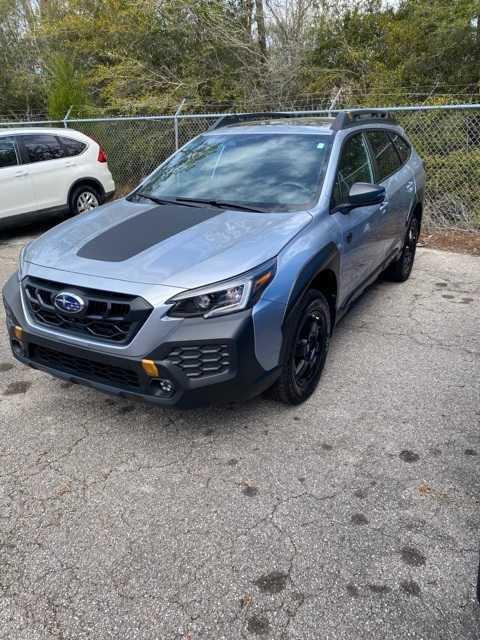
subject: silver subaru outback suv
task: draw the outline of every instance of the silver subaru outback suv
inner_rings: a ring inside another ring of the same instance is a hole
[[[18,271],[9,279],[3,291],[9,337],[14,357],[34,368],[117,395],[138,397],[162,405],[192,406],[215,402],[247,399],[268,389],[285,403],[299,404],[312,394],[322,373],[333,328],[355,298],[382,273],[394,281],[406,281],[411,271],[422,218],[424,186],[423,163],[391,115],[382,111],[340,112],[335,118],[289,117],[285,114],[242,114],[224,118],[170,157],[128,196],[59,225],[28,245],[22,252]]]

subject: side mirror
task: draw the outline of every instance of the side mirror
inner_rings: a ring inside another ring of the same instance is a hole
[[[348,200],[349,209],[352,209],[357,207],[368,206],[382,203],[385,198],[385,188],[379,185],[360,182],[358,182],[353,184],[349,191]]]

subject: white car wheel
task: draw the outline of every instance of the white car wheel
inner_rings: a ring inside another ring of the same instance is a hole
[[[76,212],[80,214],[88,211],[99,206],[99,201],[97,195],[91,191],[87,190],[82,190],[78,195],[75,202],[75,206]]]

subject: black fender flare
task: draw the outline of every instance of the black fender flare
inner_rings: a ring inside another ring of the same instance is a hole
[[[405,239],[409,228],[415,212],[419,207],[421,211],[420,218],[419,222],[421,227],[423,219],[423,201],[416,197],[412,203],[410,210],[406,219],[405,230]]]
[[[284,325],[294,309],[300,302],[304,293],[308,290],[315,279],[321,272],[328,269],[334,273],[338,285],[340,278],[340,252],[338,246],[332,241],[327,244],[306,263],[302,268],[292,288],[286,307]]]

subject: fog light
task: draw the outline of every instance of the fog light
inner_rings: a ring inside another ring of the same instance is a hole
[[[167,379],[162,379],[158,378],[151,381],[151,386],[153,390],[154,395],[162,397],[172,397],[175,393],[176,389],[175,385],[171,380]]]
[[[168,394],[174,393],[175,387],[172,382],[166,379],[160,379],[159,382],[160,389],[164,392]]]
[[[14,354],[20,357],[26,355],[25,348],[23,344],[17,340],[13,339],[11,341],[12,352],[13,350]]]
[[[22,341],[23,339],[23,330],[20,326],[16,325],[14,328],[14,334],[18,341]]]

